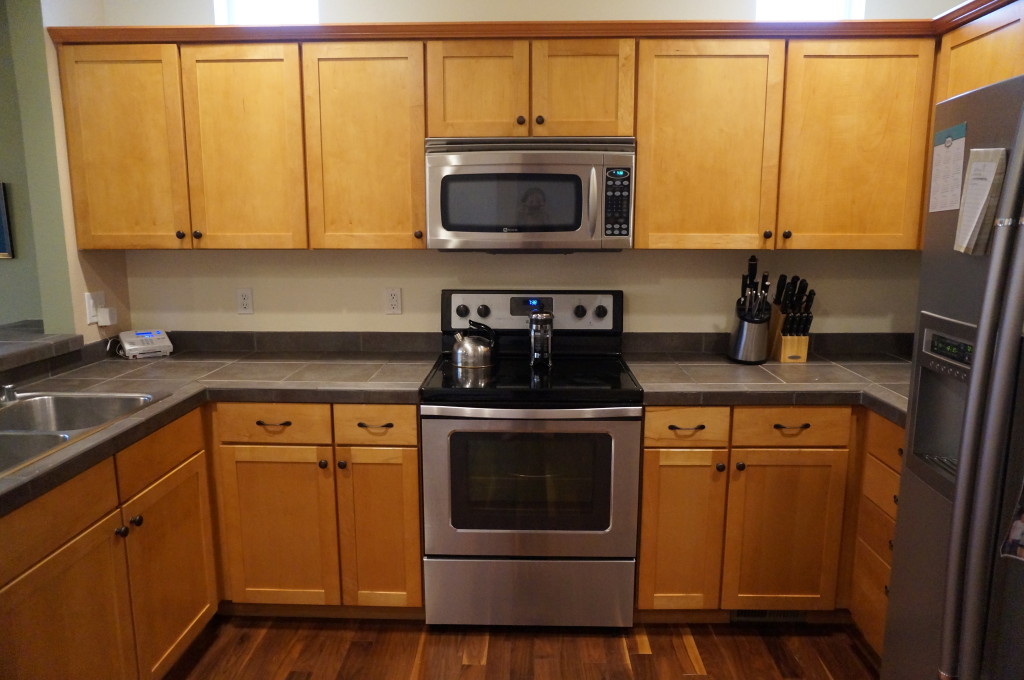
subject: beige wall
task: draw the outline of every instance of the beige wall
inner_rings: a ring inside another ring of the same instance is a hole
[[[371,251],[312,251],[168,252],[142,251],[127,253],[133,318],[136,327],[194,330],[438,331],[441,288],[608,288],[625,290],[627,330],[635,332],[727,332],[749,252],[743,251],[630,251],[617,253],[552,255]],[[813,252],[760,253],[761,270],[771,271],[773,283],[781,273],[806,277],[817,292],[815,330],[821,332],[911,332],[914,328],[919,254],[900,252]],[[403,315],[383,314],[383,288],[402,287]],[[237,315],[235,298],[238,287],[252,287],[255,314]]]

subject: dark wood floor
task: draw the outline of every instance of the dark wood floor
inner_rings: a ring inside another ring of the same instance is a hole
[[[421,623],[339,620],[276,619],[234,617],[221,619],[171,672],[171,680],[257,679],[262,680],[578,680],[605,679],[626,680],[685,678],[695,680],[875,680],[878,674],[860,650],[849,627],[792,624],[638,625],[631,629],[556,629],[428,627]]]

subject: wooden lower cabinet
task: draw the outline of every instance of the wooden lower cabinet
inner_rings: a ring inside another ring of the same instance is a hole
[[[848,455],[847,449],[734,449],[731,453],[723,567],[721,608],[728,609],[826,610],[835,607]]]
[[[644,452],[637,603],[638,609],[717,609],[719,604],[727,475],[725,468],[728,456],[728,449],[649,449]]]
[[[117,680],[137,678],[127,564],[125,556],[125,539],[115,533],[122,525],[120,511],[114,511],[15,580],[0,591],[0,676],[6,680]]]
[[[201,451],[124,505],[121,510],[123,525],[129,527],[130,533],[125,539],[140,678],[161,678],[215,614],[218,601],[212,538],[206,453]]]
[[[337,531],[335,519],[334,453],[329,445],[222,445],[217,448],[217,468],[222,549],[222,570],[226,599],[246,603],[299,604],[340,604]]]
[[[862,481],[859,499],[858,517],[849,606],[852,617],[864,638],[876,653],[882,655],[888,599],[888,589],[898,504],[898,490],[905,436],[905,429],[872,412],[865,412],[864,417],[864,448]]]
[[[342,600],[344,605],[417,607],[422,605],[422,595],[418,450],[414,447],[401,448],[379,447],[337,447],[337,460],[346,466],[338,471],[337,506],[341,556]]]
[[[214,436],[217,441],[215,470],[221,544],[221,566],[226,599],[241,603],[421,607],[422,601],[419,484],[416,407],[412,405],[348,404],[223,404],[214,405]]]

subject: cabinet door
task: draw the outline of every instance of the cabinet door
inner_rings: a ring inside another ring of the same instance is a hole
[[[161,678],[214,615],[218,602],[213,554],[206,453],[201,451],[122,507],[124,523],[131,529],[126,541],[137,654],[141,678]]]
[[[125,45],[66,45],[59,48],[61,80],[78,247],[83,249],[114,248],[189,248],[191,227],[187,181],[178,54],[176,45]]]
[[[527,40],[468,40],[464,41],[427,41],[427,131],[429,137],[494,137],[527,136],[530,132],[530,46]]]
[[[339,465],[338,484],[338,517],[341,548],[343,603],[347,605],[417,607],[422,605],[419,481],[417,448],[339,447],[336,451]]]
[[[727,450],[645,449],[643,468],[643,496],[638,573],[638,609],[718,609],[726,494],[726,474]]]
[[[248,446],[220,445],[217,451],[217,466],[221,538],[224,550],[222,565],[226,599],[241,602],[284,604],[340,604],[340,596],[333,454],[330,446]]]
[[[181,47],[182,74],[194,247],[213,248],[302,248],[306,246],[305,170],[304,166],[300,71],[297,44],[236,44],[228,45],[190,45]]]
[[[310,230],[311,245],[315,248],[424,248],[422,233],[425,224],[423,44],[419,42],[353,43],[311,43],[303,45],[303,66]]]
[[[935,46],[932,39],[868,39],[860,40],[794,40],[789,43],[781,167],[777,248],[911,249],[917,248],[930,108],[930,94]]]
[[[1024,74],[1024,1],[1018,1],[973,21],[944,35],[937,60],[934,101],[938,102],[965,92],[1009,78]]]
[[[0,591],[0,676],[6,680],[115,680],[137,678],[124,542],[115,532],[121,525],[120,513],[115,511]]]
[[[533,41],[531,45],[532,79],[531,134],[537,136],[632,136],[634,132],[634,97],[635,39],[567,39]]]
[[[774,243],[786,44],[781,40],[641,40],[638,93],[636,243],[640,248],[772,248]]]
[[[733,449],[730,460],[729,500],[727,509],[721,605],[722,609],[780,609],[809,610],[832,609],[835,603],[839,555],[841,544],[848,450],[844,449]]]

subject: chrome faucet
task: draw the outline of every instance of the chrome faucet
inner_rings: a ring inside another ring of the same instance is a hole
[[[0,393],[0,403],[7,403],[17,401],[17,396],[14,384],[2,385],[2,393]]]

